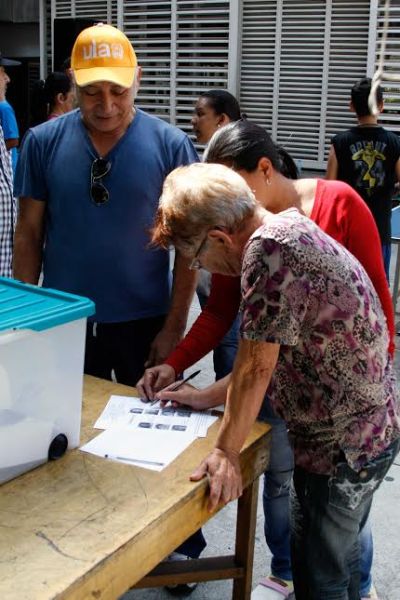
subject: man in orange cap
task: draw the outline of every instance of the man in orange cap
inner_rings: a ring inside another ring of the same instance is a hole
[[[111,380],[113,373],[119,382],[134,386],[145,366],[162,362],[183,334],[196,279],[180,255],[176,254],[173,282],[170,275],[168,252],[149,248],[149,232],[166,175],[176,167],[199,159],[188,137],[182,131],[135,107],[134,102],[141,75],[134,51],[127,37],[114,26],[99,24],[80,32],[70,58],[77,89],[78,109],[28,131],[25,137],[16,178],[16,194],[20,196],[20,210],[15,241],[14,276],[22,281],[37,283],[43,267],[43,285],[90,297],[96,304],[96,315],[88,325],[85,364],[85,372]]]

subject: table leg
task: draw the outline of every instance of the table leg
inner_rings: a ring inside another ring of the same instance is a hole
[[[256,524],[258,493],[258,486],[259,478],[247,487],[238,501],[235,556],[235,561],[237,565],[244,568],[244,576],[239,579],[235,579],[233,586],[232,600],[249,600],[251,595],[252,577]]]

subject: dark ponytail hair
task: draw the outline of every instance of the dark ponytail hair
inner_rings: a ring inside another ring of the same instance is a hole
[[[201,94],[199,98],[207,98],[210,106],[215,112],[218,115],[225,113],[231,121],[237,121],[242,117],[239,104],[236,98],[232,94],[225,90],[217,89],[211,89]]]
[[[281,146],[277,146],[280,161],[280,165],[279,172],[286,177],[290,179],[298,179],[299,175],[299,171],[297,166],[294,160],[290,154]]]
[[[46,121],[54,106],[56,97],[60,93],[65,95],[71,91],[73,85],[71,79],[65,73],[56,71],[49,74],[46,80],[39,80],[33,85],[31,97],[31,121],[30,126],[34,126]]]
[[[223,163],[231,166],[236,170],[254,171],[262,157],[267,157],[271,162],[274,169],[291,179],[298,179],[298,172],[295,162],[286,150],[275,143],[265,129],[248,120],[241,120],[227,125],[216,132],[211,139],[203,157],[204,162],[213,163]]]

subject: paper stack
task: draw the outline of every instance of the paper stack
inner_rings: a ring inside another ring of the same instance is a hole
[[[182,407],[178,408],[168,407],[162,408],[159,403],[152,405],[144,402],[138,397],[117,396],[113,395],[93,427],[106,430],[83,446],[81,450],[110,459],[154,470],[160,471],[176,458],[187,447],[198,437],[205,437],[209,426],[218,418],[209,411],[196,411]]]

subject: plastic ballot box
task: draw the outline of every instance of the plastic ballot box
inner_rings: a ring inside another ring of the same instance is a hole
[[[0,277],[0,484],[48,460],[60,457],[67,449],[78,446],[80,431],[85,338],[87,317],[96,311],[93,302],[83,297],[21,283],[17,281]]]

